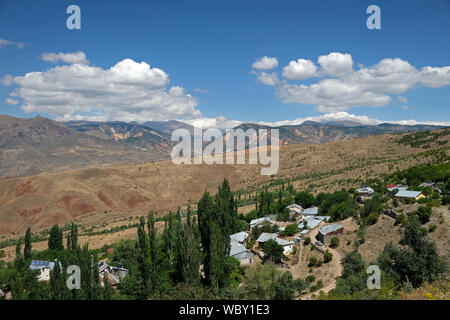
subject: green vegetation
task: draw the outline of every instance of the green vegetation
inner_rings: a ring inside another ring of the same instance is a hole
[[[331,240],[330,247],[333,248],[337,248],[339,246],[340,242],[339,238],[337,237],[333,237]]]

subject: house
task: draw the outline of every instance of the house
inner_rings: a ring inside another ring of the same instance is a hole
[[[292,204],[287,206],[286,209],[288,209],[290,214],[290,216],[294,214],[298,217],[300,216],[303,210],[303,208],[299,205],[298,205],[294,202],[292,202]]]
[[[310,231],[309,229],[305,229],[301,231],[300,234],[300,239],[304,239],[306,237],[307,233],[311,232]]]
[[[38,260],[32,260],[29,266],[30,271],[31,270],[35,270],[39,271],[39,275],[37,277],[39,282],[40,281],[44,281],[49,282],[50,280],[50,271],[54,270],[55,262],[44,261]],[[62,270],[62,266],[60,262],[58,261],[60,268],[60,270]]]
[[[264,217],[260,218],[251,220],[250,225],[250,229],[251,229],[256,226],[260,226],[258,225],[262,224],[267,221],[267,222],[272,223],[272,222],[269,217]]]
[[[442,192],[437,184],[433,182],[427,181],[425,181],[418,186],[420,187],[429,187],[433,190],[431,191],[438,192],[440,194],[442,194]]]
[[[311,230],[315,228],[323,221],[328,221],[330,217],[331,216],[308,216],[302,221],[298,224],[298,225],[299,230],[308,229],[306,230]]]
[[[247,238],[248,238],[249,234],[243,231],[241,232],[230,235],[230,240],[238,243],[243,244]]]
[[[256,241],[257,243],[258,241],[258,245],[262,247],[264,243],[265,242],[269,240],[273,240],[277,242],[279,245],[283,247],[284,253],[285,254],[289,253],[291,252],[293,248],[294,242],[283,239],[278,237],[279,236],[275,233],[262,233]]]
[[[112,286],[119,284],[121,279],[125,277],[128,273],[128,269],[123,268],[123,265],[120,263],[117,267],[111,266],[103,262],[99,262],[98,266],[99,268],[100,283],[103,287],[103,279],[106,273],[107,278],[109,282]]]
[[[304,217],[311,216],[316,216],[318,213],[318,208],[316,207],[311,207],[306,209],[302,212],[302,216]]]
[[[392,192],[396,190],[398,191],[402,191],[403,189],[403,191],[407,190],[407,187],[400,184],[398,185],[391,185],[393,184],[389,185],[388,184],[387,189],[388,191]]]
[[[357,193],[369,196],[373,194],[374,192],[374,191],[371,187],[365,186],[361,188],[356,190]]]
[[[249,250],[244,247],[241,243],[235,241],[231,241],[231,245],[230,252],[229,256],[235,258],[239,261],[241,265],[251,264],[253,261],[254,254]]]
[[[331,241],[332,238],[337,237],[341,232],[342,234],[344,229],[341,224],[335,223],[337,224],[332,224],[325,226],[319,227],[316,239],[324,244],[328,245]]]
[[[422,198],[425,198],[425,194],[424,196],[421,191],[417,191],[399,190],[395,195],[396,198],[400,199],[404,199],[408,198],[411,199],[418,200]]]

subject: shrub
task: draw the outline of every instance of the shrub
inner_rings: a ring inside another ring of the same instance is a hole
[[[338,237],[335,237],[331,239],[331,243],[330,246],[331,248],[335,248],[339,246],[340,241]]]
[[[298,247],[294,246],[292,252],[292,253],[294,256],[297,252],[297,248]]]
[[[309,245],[311,242],[311,238],[310,237],[306,237],[304,240],[304,245]]]
[[[446,195],[442,197],[442,205],[445,205],[450,204],[450,196],[448,195]]]
[[[373,225],[377,223],[379,215],[377,214],[379,213],[373,212],[371,213],[370,213],[366,220],[367,225]]]
[[[404,225],[406,223],[406,219],[407,220],[405,215],[404,214],[400,214],[396,216],[394,225],[398,225],[399,224]]]
[[[296,232],[297,234],[298,228],[297,224],[293,223],[295,224],[289,224],[281,234],[283,236],[293,236]]]
[[[315,256],[311,256],[313,257],[310,257],[308,265],[308,267],[312,267],[316,265],[318,261],[318,260]]]
[[[430,207],[420,206],[416,212],[418,218],[421,223],[424,224],[428,222],[430,217],[431,217],[432,211]]]
[[[331,261],[333,256],[332,253],[327,250],[326,251],[324,255],[324,263],[327,263]]]
[[[430,226],[429,224],[428,231],[430,233],[436,230],[437,226],[435,224],[431,224]]]
[[[311,275],[309,277],[308,275],[305,279],[305,281],[309,283],[310,284],[314,282],[315,281],[315,277]]]

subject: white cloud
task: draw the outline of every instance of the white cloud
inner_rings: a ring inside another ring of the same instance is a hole
[[[405,105],[401,106],[401,108],[405,110],[409,110],[411,108],[409,106]]]
[[[350,54],[344,54],[337,52],[333,52],[327,55],[323,55],[319,56],[318,61],[321,67],[320,72],[321,75],[338,76],[343,76],[349,74],[353,72],[353,62],[352,58]]]
[[[11,75],[8,74],[6,75],[1,79],[1,83],[6,86],[10,86],[13,82],[13,78],[15,78]]]
[[[209,118],[205,117],[196,119],[186,120],[179,120],[183,122],[199,128],[209,129],[210,128],[222,129],[233,128],[241,124],[243,122],[236,120],[232,120],[222,116],[218,116],[220,117],[213,118]]]
[[[6,98],[5,101],[8,105],[13,105],[11,106],[16,105],[20,102],[18,100],[10,99],[11,98]]]
[[[353,60],[350,54],[334,52],[318,57],[320,69],[310,60],[300,59],[291,61],[281,72],[285,80],[270,83],[276,87],[276,94],[283,102],[316,105],[317,112],[332,113],[346,110],[350,108],[367,106],[374,107],[380,107],[388,105],[392,100],[391,95],[403,93],[420,85],[435,88],[450,85],[450,66],[440,67],[432,67],[428,66],[418,70],[407,61],[397,58],[386,58],[371,66],[358,65],[359,69],[353,70]],[[292,83],[287,80],[305,80],[313,77],[319,78],[313,83],[306,84]],[[397,99],[404,104],[409,100],[400,95]],[[268,79],[257,72],[258,81]],[[276,72],[270,75],[275,80]]]
[[[428,87],[437,88],[445,86],[450,84],[450,66],[442,67],[441,68],[437,67],[432,67],[428,66],[421,69],[419,77],[420,77],[420,83]]]
[[[136,62],[130,59],[124,59],[108,69],[82,64],[76,64],[57,66],[45,71],[30,72],[22,76],[16,76],[13,80],[17,87],[13,93],[24,102],[21,108],[25,113],[36,112],[45,113],[53,116],[58,120],[95,120],[99,121],[114,120],[143,122],[150,120],[163,120],[181,118],[198,118],[203,116],[197,108],[196,99],[185,92],[183,88],[177,86],[169,87],[169,77],[162,69],[152,68],[145,62]]]
[[[61,61],[66,63],[73,64],[77,63],[82,64],[89,64],[89,62],[86,58],[86,56],[84,52],[80,51],[76,52],[70,53],[46,53],[42,55],[42,60],[56,64]]]
[[[309,78],[315,75],[317,67],[312,61],[304,59],[298,59],[297,61],[291,60],[288,65],[284,67],[282,73],[283,77],[289,80],[304,80]]]
[[[278,62],[277,58],[264,56],[264,57],[261,58],[257,60],[253,63],[252,68],[260,70],[268,70],[276,68],[278,66]]]
[[[12,45],[18,47],[16,48],[22,49],[24,48],[24,44],[21,42],[16,42],[0,38],[0,48],[8,45]]]
[[[267,85],[274,86],[279,82],[278,78],[277,73],[273,72],[273,73],[260,72],[257,77],[260,82]]]
[[[408,101],[408,99],[406,97],[402,96],[398,96],[398,98],[397,98],[399,102],[403,103],[407,103]]]
[[[436,121],[424,121],[420,122],[412,119],[408,120],[398,120],[394,121],[386,120],[381,120],[373,118],[369,118],[368,116],[355,115],[342,111],[340,112],[336,112],[324,114],[325,115],[307,117],[303,118],[299,118],[292,120],[286,120],[274,122],[252,122],[259,124],[274,127],[286,125],[297,125],[301,124],[306,121],[312,121],[316,122],[323,123],[338,121],[347,121],[358,122],[364,125],[377,125],[383,123],[387,123],[405,125],[411,125],[424,124],[431,125],[450,126],[450,122]]]

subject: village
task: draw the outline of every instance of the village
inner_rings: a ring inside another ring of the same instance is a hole
[[[292,268],[302,253],[301,250],[315,250],[319,255],[323,255],[323,262],[328,263],[334,254],[340,264],[340,257],[335,249],[339,242],[339,237],[344,234],[344,223],[333,216],[323,215],[319,206],[314,205],[304,208],[293,200],[290,204],[284,207],[282,211],[288,214],[288,219],[283,221],[275,214],[270,214],[250,220],[245,230],[229,235],[229,242],[230,247],[229,256],[235,258],[242,267],[246,267],[263,264],[268,261],[272,261],[280,268]],[[443,193],[439,185],[429,181],[424,181],[418,186],[418,190],[409,190],[408,186],[400,184],[391,184],[385,185],[383,193],[389,198],[391,203],[399,203],[406,205],[426,201],[431,192],[442,196]],[[98,277],[101,288],[105,287],[105,280],[113,288],[120,289],[119,283],[129,274],[129,269],[121,262],[111,265],[108,258],[102,258],[98,263]],[[58,264],[59,270],[63,270],[61,262],[56,259],[54,261],[32,260],[28,268],[37,272],[37,281],[50,283],[52,272]],[[361,188],[354,190],[354,200],[361,208],[378,194],[371,186],[365,184]],[[381,214],[385,214],[397,220],[399,213],[392,208],[388,210],[383,209],[378,212]],[[11,299],[11,293],[0,291],[0,298]],[[107,253],[112,254],[114,249],[110,248]],[[279,249],[279,256],[273,253]],[[335,274],[331,277],[337,277],[341,274]],[[296,256],[296,260],[290,258]],[[307,244],[312,244],[308,248]]]

